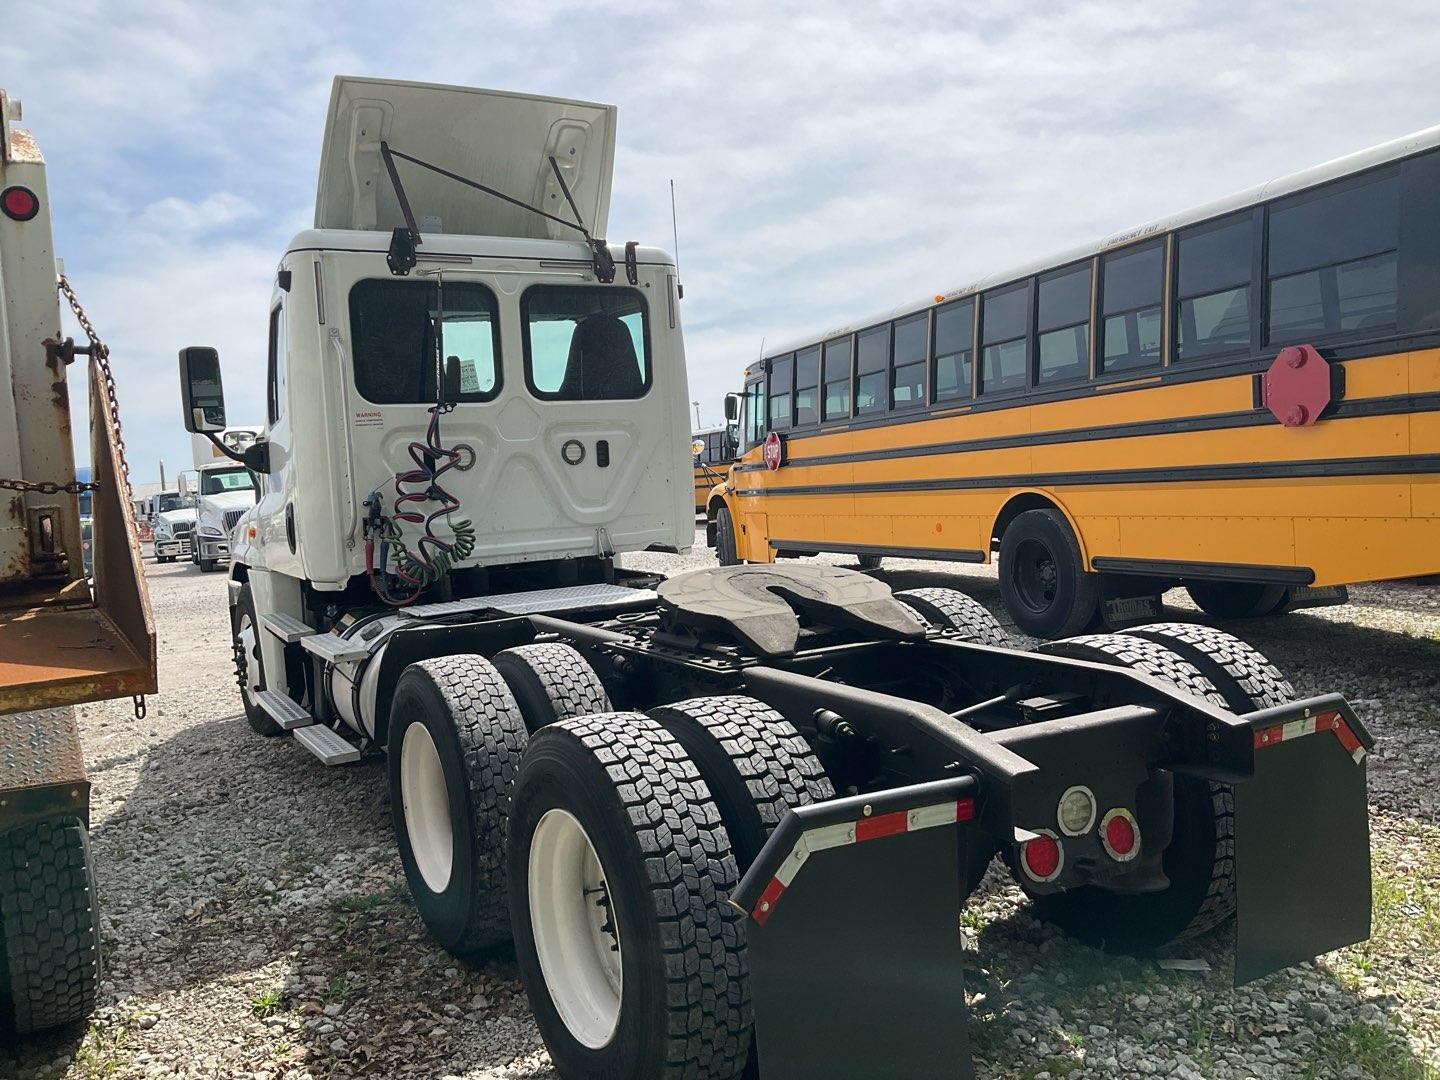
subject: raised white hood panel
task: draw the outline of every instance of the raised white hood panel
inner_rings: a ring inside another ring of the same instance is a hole
[[[471,88],[340,76],[334,81],[321,158],[315,220],[316,228],[388,231],[405,223],[380,155],[380,142],[570,220],[572,215],[547,159],[554,154],[591,234],[602,238],[606,232],[613,167],[616,109],[608,105]],[[435,233],[577,240],[579,233],[447,178],[397,159],[396,164],[421,234]]]

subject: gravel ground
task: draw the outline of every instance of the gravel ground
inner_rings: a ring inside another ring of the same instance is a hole
[[[231,675],[223,575],[147,563],[160,640],[161,686],[144,722],[132,719],[128,702],[100,703],[80,710],[93,785],[93,840],[103,909],[106,968],[101,1010],[88,1028],[0,1051],[0,1075],[31,1077],[247,1076],[260,1077],[383,1076],[552,1077],[512,963],[464,968],[429,941],[410,902],[391,835],[383,764],[326,770],[289,740],[255,737],[243,718]],[[1371,941],[1234,991],[1227,983],[1230,946],[1219,934],[1175,953],[1208,970],[1172,970],[1155,961],[1110,957],[1056,936],[1032,918],[1018,890],[995,868],[963,914],[977,1076],[985,1078],[1129,1077],[1360,1077],[1440,1080],[1440,615],[1440,588],[1398,584],[1355,588],[1350,605],[1247,623],[1241,632],[1288,673],[1300,694],[1341,691],[1380,739],[1369,768],[1374,851],[1375,934]],[[999,611],[998,585],[989,568],[895,560],[881,574],[896,587],[951,584]],[[712,563],[702,548],[687,559],[653,556],[630,562],[671,572]],[[1171,593],[1173,616],[1194,618],[1180,593]]]

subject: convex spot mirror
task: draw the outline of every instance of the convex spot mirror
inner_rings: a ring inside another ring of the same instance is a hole
[[[226,428],[226,415],[218,351],[214,348],[197,346],[181,349],[179,356],[184,425],[187,431],[193,433],[221,432]]]

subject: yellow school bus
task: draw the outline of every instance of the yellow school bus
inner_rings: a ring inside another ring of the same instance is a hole
[[[712,490],[725,479],[729,464],[736,456],[736,429],[732,424],[726,426],[695,431],[692,436],[693,473],[694,479],[695,511],[697,516],[705,514],[708,501]]]
[[[1002,599],[1019,628],[1047,638],[1079,633],[1102,617],[1153,617],[1161,591],[1180,583],[1209,614],[1234,619],[1344,598],[1344,584],[1436,573],[1440,561],[1440,126],[1265,184],[1209,205],[772,350],[745,371],[744,391],[726,401],[741,427],[741,455],[706,507],[710,539],[723,563],[827,552],[852,553],[873,566],[885,555],[984,563],[998,558]]]

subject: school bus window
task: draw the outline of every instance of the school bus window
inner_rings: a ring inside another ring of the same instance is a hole
[[[794,353],[781,358],[772,360],[769,378],[769,408],[770,428],[777,430],[785,429],[791,427],[791,408],[794,360]]]
[[[982,301],[982,340],[980,393],[990,393],[1025,386],[1027,376],[1028,335],[1030,286],[1027,282],[984,294]]]
[[[973,298],[937,307],[935,314],[933,351],[936,358],[934,378],[935,401],[970,398],[973,386],[974,304]]]
[[[857,356],[855,388],[855,415],[861,415],[885,411],[887,401],[887,391],[886,387],[890,340],[890,323],[859,333],[857,341]]]
[[[1321,190],[1320,195],[1271,207],[1268,234],[1269,339],[1276,342],[1355,331],[1392,327],[1396,322],[1399,179],[1395,171],[1360,185]]]
[[[1163,288],[1163,244],[1158,243],[1106,255],[1102,261],[1101,371],[1105,373],[1134,370],[1159,365],[1161,356],[1161,299]]]
[[[1250,294],[1255,233],[1253,212],[1248,212],[1179,236],[1178,242],[1177,307],[1177,358],[1182,361],[1247,350],[1251,345],[1251,317]]]
[[[1089,373],[1089,318],[1091,307],[1091,266],[1087,263],[1041,278],[1039,282],[1037,327],[1038,335],[1038,360],[1037,383],[1044,384],[1086,377]]]
[[[825,343],[823,364],[824,384],[824,399],[823,418],[827,420],[849,417],[850,413],[851,381],[851,339],[848,337]]]
[[[818,420],[817,399],[819,379],[820,348],[818,345],[800,351],[796,354],[794,416],[794,422],[796,426],[812,424]]]
[[[891,407],[898,409],[914,407],[926,403],[928,313],[921,314],[895,322],[892,353]]]

